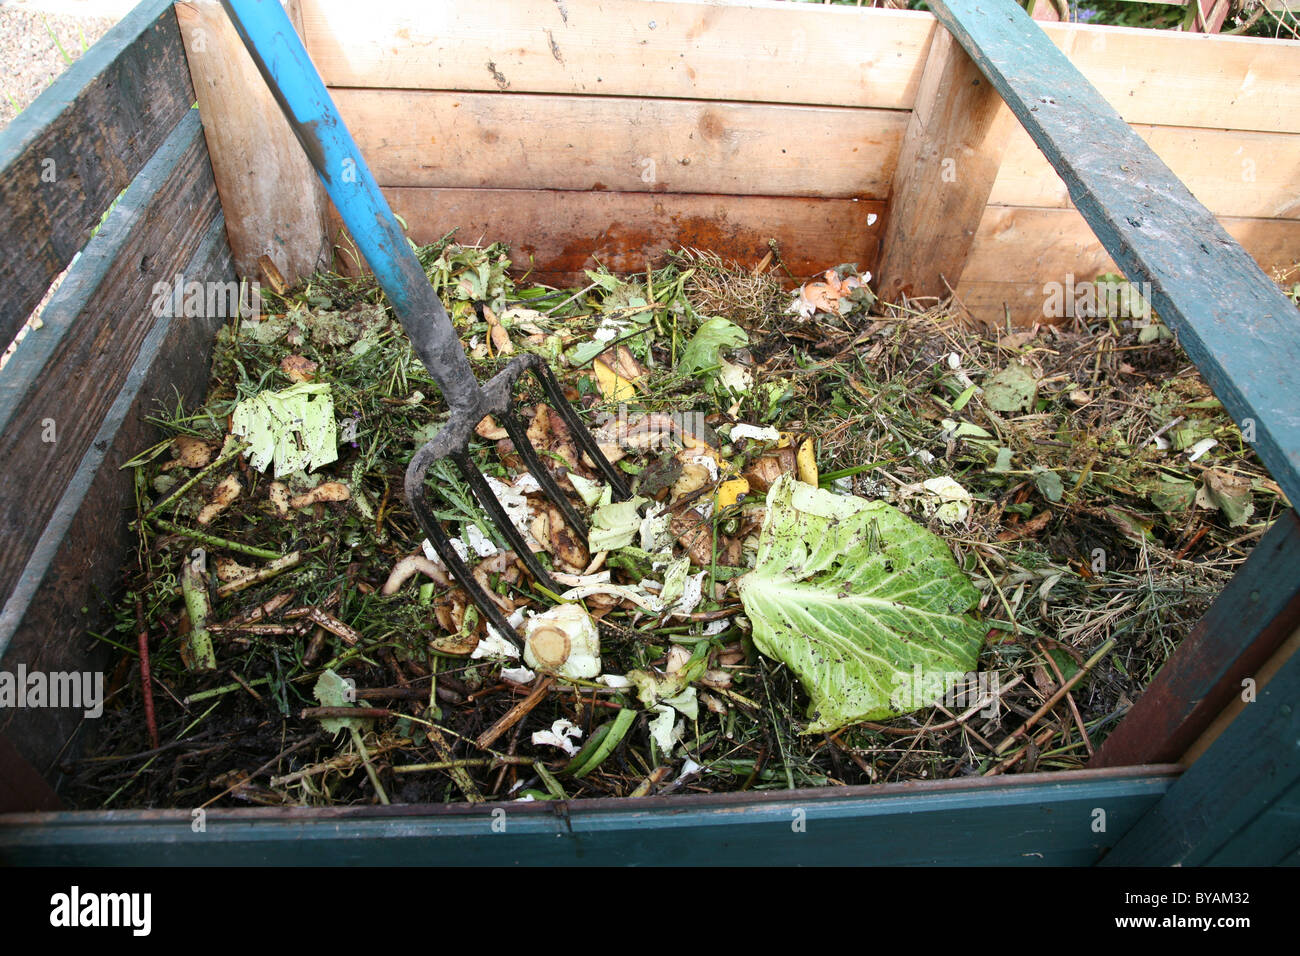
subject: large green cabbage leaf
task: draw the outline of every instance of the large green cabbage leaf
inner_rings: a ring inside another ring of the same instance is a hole
[[[740,594],[759,651],[790,666],[811,698],[808,733],[824,733],[864,720],[884,720],[927,706],[975,668],[985,629],[967,612],[977,601],[979,594],[958,567],[943,541],[886,503],[833,494],[784,476],[770,488],[755,570],[738,581]]]

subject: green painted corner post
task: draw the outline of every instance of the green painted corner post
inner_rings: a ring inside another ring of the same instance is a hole
[[[1300,655],[1293,655],[1210,747],[1102,860],[1104,865],[1152,866],[1189,865],[1269,865],[1300,862]]]

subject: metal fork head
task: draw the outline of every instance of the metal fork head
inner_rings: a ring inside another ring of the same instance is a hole
[[[524,540],[468,453],[476,426],[489,414],[499,419],[527,468],[568,523],[585,541],[588,528],[543,462],[527,436],[527,430],[511,406],[513,389],[522,374],[529,371],[541,386],[551,407],[558,413],[585,457],[591,461],[610,484],[615,501],[628,498],[629,490],[619,471],[605,458],[594,437],[570,405],[553,373],[539,355],[523,354],[515,358],[500,372],[476,391],[474,400],[453,408],[448,422],[433,439],[415,453],[405,475],[405,493],[409,504],[428,540],[456,582],[465,590],[488,624],[507,640],[521,647],[521,640],[500,609],[474,577],[466,562],[462,560],[427,503],[426,475],[439,460],[448,459],[457,468],[508,544],[542,586],[555,593],[559,588]]]

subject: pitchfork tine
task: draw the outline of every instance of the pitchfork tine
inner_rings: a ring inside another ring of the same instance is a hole
[[[502,637],[522,647],[519,636],[492,599],[488,596],[454,548],[440,524],[428,509],[422,489],[419,494],[410,498],[410,503],[418,521],[434,549],[455,580],[464,590],[489,623]]]
[[[475,496],[488,512],[494,524],[506,539],[511,548],[543,586],[554,592],[558,590],[558,586],[542,566],[520,532],[512,522],[483,476],[465,454],[453,454],[452,459],[470,486]]]
[[[516,450],[521,456],[528,470],[537,480],[548,497],[561,512],[567,523],[579,533],[585,541],[588,534],[587,524],[576,511],[538,455],[521,423],[513,412],[507,412],[502,417],[502,422]]]
[[[556,409],[582,451],[595,465],[612,487],[615,501],[630,498],[630,492],[621,474],[604,455],[594,437],[573,410],[553,374],[546,365],[538,363],[532,367],[533,374],[545,391],[552,407]]]

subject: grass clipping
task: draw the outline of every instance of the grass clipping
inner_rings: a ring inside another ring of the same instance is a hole
[[[861,721],[894,718],[933,703],[975,667],[985,628],[965,613],[980,599],[942,540],[885,503],[829,493],[784,475],[770,488],[755,570],[739,580],[739,592],[759,650],[792,668],[810,697],[808,733],[825,733]]]

